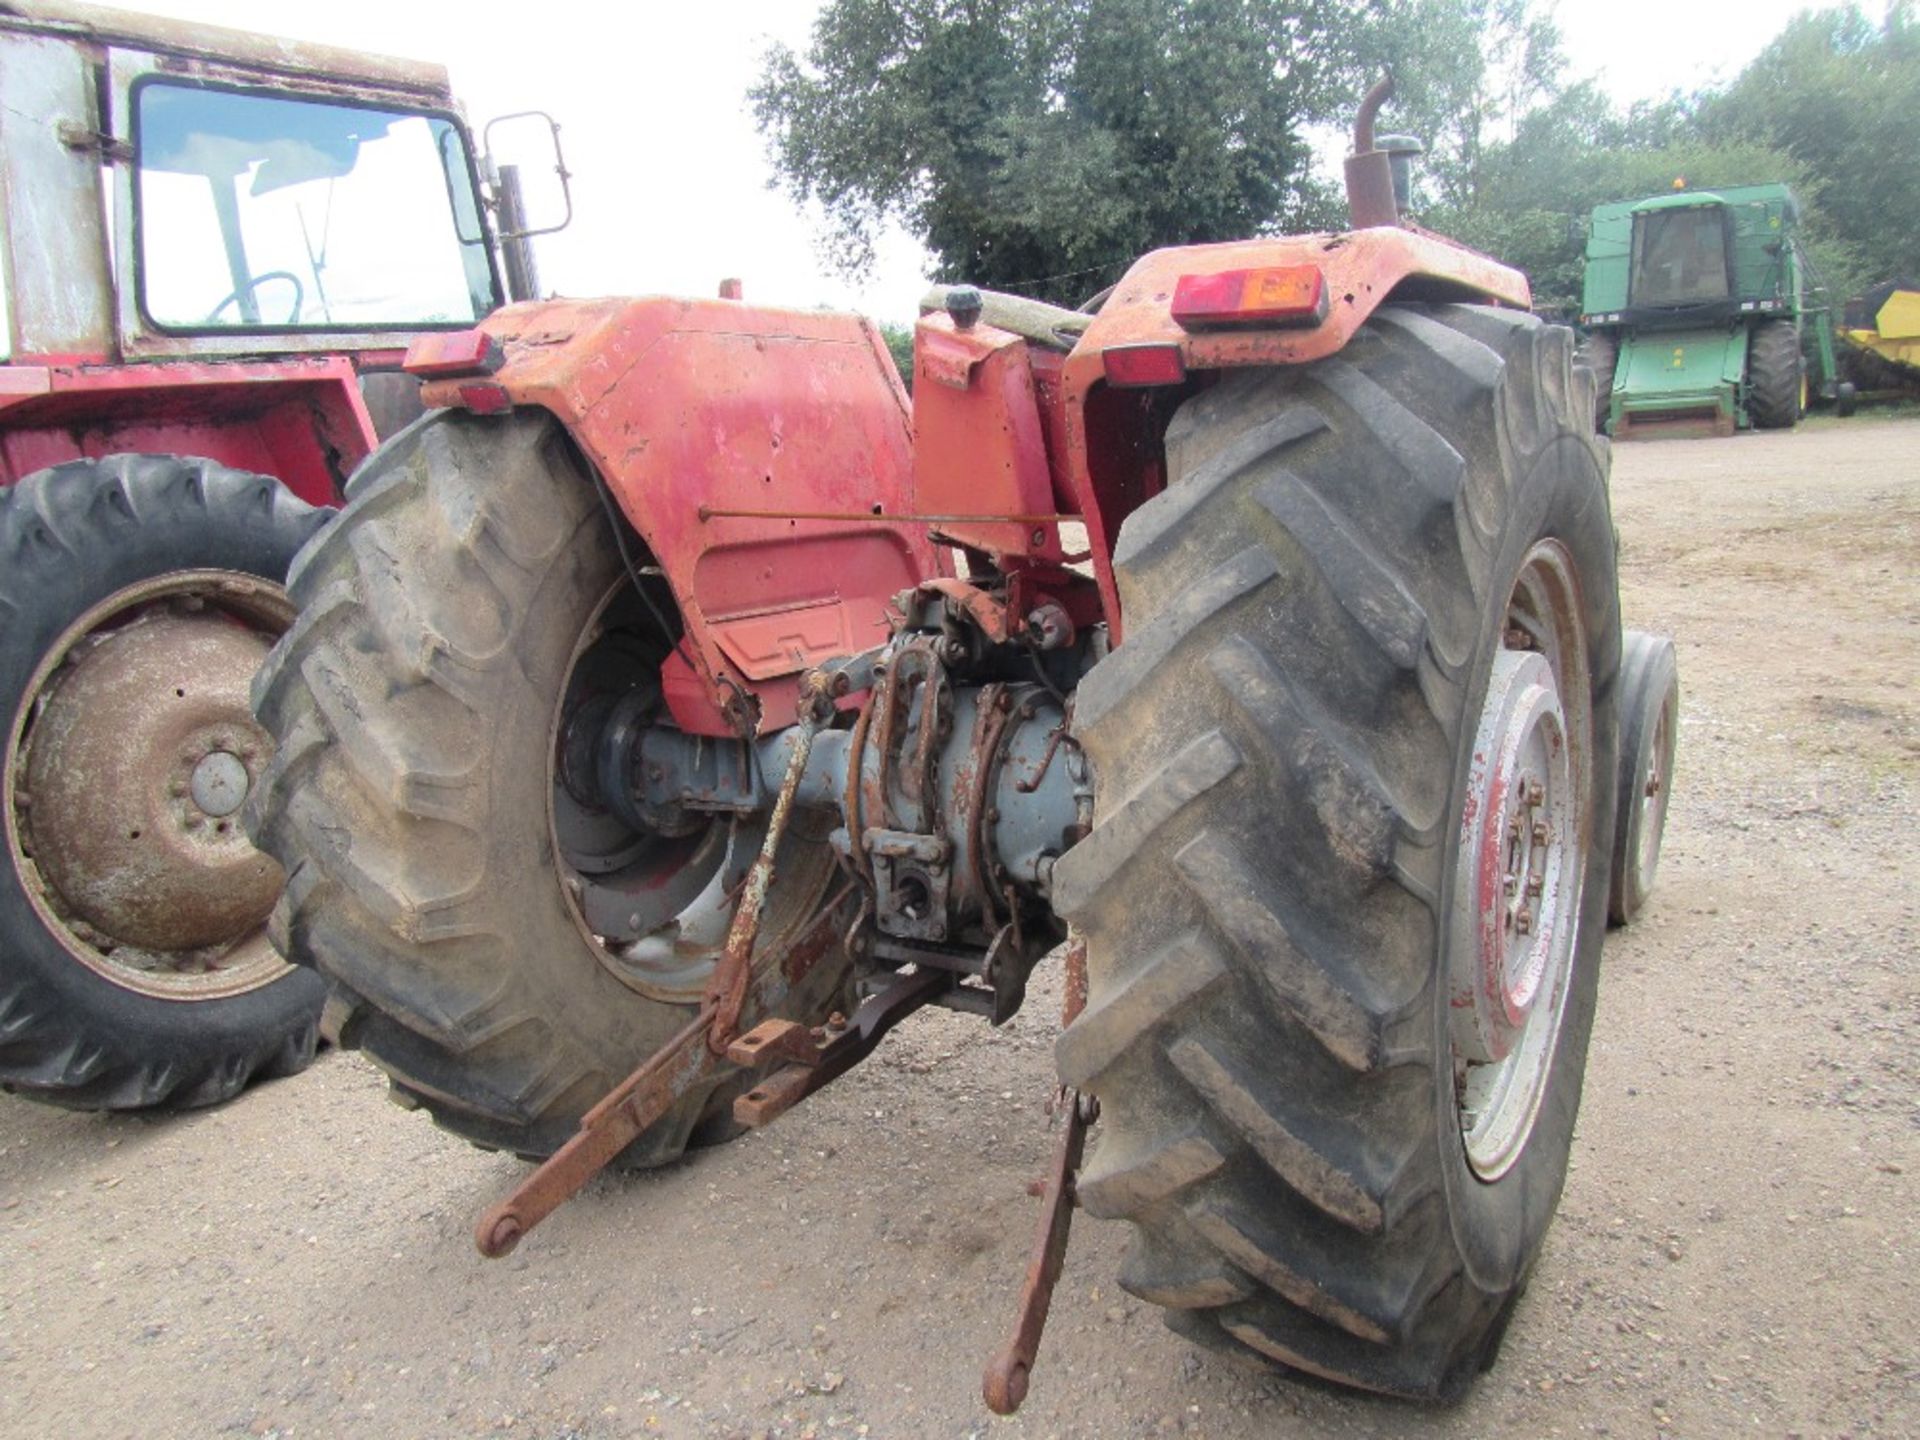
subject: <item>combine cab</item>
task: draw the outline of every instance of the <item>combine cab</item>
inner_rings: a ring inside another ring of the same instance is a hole
[[[1590,220],[1583,302],[1584,355],[1600,382],[1595,421],[1618,439],[1652,428],[1724,435],[1747,428],[1784,428],[1794,426],[1813,397],[1849,406],[1852,391],[1838,380],[1828,310],[1816,300],[1797,233],[1798,204],[1784,185],[1762,185],[1673,194],[1597,207]]]

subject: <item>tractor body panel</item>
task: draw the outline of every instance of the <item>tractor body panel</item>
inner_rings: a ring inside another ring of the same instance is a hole
[[[671,587],[687,633],[663,680],[674,720],[691,733],[728,736],[792,724],[799,677],[827,659],[870,649],[887,638],[887,605],[899,592],[949,572],[925,525],[904,518],[916,513],[907,398],[883,341],[869,323],[856,317],[758,308],[730,300],[649,299],[536,303],[503,309],[480,328],[501,346],[502,364],[484,379],[435,379],[423,391],[428,404],[539,405],[560,418],[607,485]]]
[[[36,471],[71,460],[123,453],[199,455],[237,469],[275,476],[304,501],[316,505],[339,504],[346,478],[377,444],[353,362],[342,356],[225,363],[184,361],[137,365],[0,365],[0,485],[10,485]]]
[[[1626,335],[1619,351],[1610,416],[1614,434],[1622,438],[1653,421],[1694,426],[1704,433],[1731,435],[1736,427],[1736,397],[1745,380],[1747,337],[1744,327],[1736,325],[1680,330],[1656,330]]]

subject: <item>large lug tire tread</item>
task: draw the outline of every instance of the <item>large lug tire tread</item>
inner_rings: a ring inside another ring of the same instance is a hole
[[[1802,416],[1803,360],[1799,332],[1791,321],[1775,320],[1758,323],[1749,338],[1748,369],[1750,418],[1757,429],[1791,429]]]
[[[1610,414],[1611,398],[1618,362],[1618,345],[1611,335],[1596,332],[1581,336],[1576,346],[1574,359],[1576,365],[1583,365],[1593,373],[1595,402],[1593,411],[1595,429],[1604,431]]]
[[[326,522],[330,512],[309,507],[271,477],[236,471],[207,460],[158,455],[120,455],[58,464],[0,492],[0,692],[10,727],[47,648],[87,609],[128,586],[183,569],[226,569],[280,582],[301,545]],[[296,1074],[314,1055],[322,987],[313,976],[295,971],[238,996],[192,1001],[154,998],[118,986],[73,958],[34,910],[9,852],[0,880],[0,1085],[36,1099],[82,1110],[185,1109],[225,1102],[255,1078]]]
[[[275,941],[293,962],[317,968],[330,983],[326,1030],[346,1048],[363,1048],[391,1077],[395,1098],[482,1147],[545,1156],[574,1134],[580,1116],[687,1022],[693,1007],[652,1000],[623,985],[593,955],[562,899],[546,812],[548,732],[573,648],[591,612],[622,570],[591,475],[557,423],[538,411],[496,420],[440,411],[394,436],[355,476],[339,523],[300,557],[289,585],[301,614],[255,682],[255,710],[280,746],[245,815],[254,840],[286,866],[290,882],[273,920]],[[719,1111],[732,1092],[697,1090],[621,1157],[623,1167],[660,1163],[726,1126]],[[814,990],[845,976],[838,949],[810,972]],[[833,1008],[810,991],[799,1007]]]
[[[1078,690],[1075,725],[1099,776],[1096,827],[1056,868],[1055,900],[1089,942],[1090,1003],[1056,1047],[1062,1079],[1099,1097],[1102,1119],[1078,1192],[1087,1211],[1134,1225],[1121,1285],[1165,1310],[1171,1327],[1203,1344],[1364,1389],[1426,1399],[1455,1394],[1489,1358],[1530,1269],[1563,1182],[1591,1018],[1605,914],[1612,785],[1597,780],[1576,973],[1547,1099],[1523,1158],[1498,1184],[1481,1184],[1466,1167],[1453,1092],[1440,942],[1471,741],[1513,578],[1534,538],[1551,532],[1569,545],[1585,579],[1596,775],[1612,776],[1619,639],[1605,441],[1592,433],[1593,377],[1572,364],[1572,335],[1506,310],[1385,307],[1339,356],[1300,369],[1232,374],[1185,405],[1167,435],[1169,486],[1122,527],[1115,561],[1128,632]]]
[[[1620,690],[1620,757],[1609,905],[1609,922],[1620,927],[1632,923],[1647,902],[1656,877],[1661,834],[1645,835],[1646,819],[1642,803],[1649,762],[1656,760],[1663,784],[1671,788],[1677,743],[1680,694],[1677,661],[1672,640],[1631,630],[1623,642]],[[1659,717],[1667,711],[1668,723],[1660,756],[1651,753],[1660,732]],[[1652,848],[1653,867],[1643,863],[1649,844]],[[1662,826],[1668,810],[1663,804],[1658,813]]]

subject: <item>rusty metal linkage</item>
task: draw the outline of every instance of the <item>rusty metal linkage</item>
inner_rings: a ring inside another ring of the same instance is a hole
[[[480,1217],[474,1232],[481,1255],[497,1259],[511,1252],[525,1234],[554,1212],[659,1119],[714,1067],[705,1039],[715,1016],[710,1003],[646,1062],[583,1117],[579,1130],[510,1194]]]
[[[929,969],[896,977],[887,987],[870,996],[855,1012],[851,1025],[826,1026],[814,1056],[776,1071],[734,1101],[734,1120],[750,1128],[762,1127],[863,1060],[898,1022],[953,986],[956,978],[949,972]],[[736,1049],[769,1028],[764,1025],[736,1044]]]
[[[763,844],[746,877],[744,888],[730,925],[724,951],[709,980],[705,997],[714,1021],[707,1035],[707,1046],[714,1055],[724,1055],[736,1035],[751,976],[751,958],[774,873],[776,854],[791,815],[795,796],[823,718],[831,715],[831,680],[811,671],[801,687],[801,712],[785,777],[774,803]]]
[[[1070,1089],[1062,1089],[1059,1109],[1064,1109],[1065,1122],[1056,1148],[1011,1339],[987,1366],[982,1379],[982,1396],[989,1409],[1000,1415],[1012,1415],[1025,1399],[1055,1287],[1062,1273],[1075,1201],[1074,1182],[1083,1155],[1088,1127],[1097,1114],[1097,1102]]]

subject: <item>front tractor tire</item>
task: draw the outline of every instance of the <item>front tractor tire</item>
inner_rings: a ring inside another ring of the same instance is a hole
[[[76,1110],[183,1109],[228,1100],[254,1078],[300,1071],[314,1055],[322,987],[273,953],[265,923],[280,888],[280,870],[246,841],[237,811],[272,751],[247,708],[252,675],[293,614],[281,584],[296,551],[327,519],[272,479],[194,458],[124,455],[59,464],[0,492],[0,712],[8,717],[4,778],[5,865],[0,867],[0,1086]]]
[[[595,800],[596,727],[619,702],[657,707],[659,664],[679,637],[670,592],[629,572],[587,465],[556,421],[537,411],[495,419],[438,411],[389,440],[357,473],[338,523],[302,556],[289,582],[300,616],[258,677],[255,709],[281,747],[246,816],[256,842],[285,866],[290,882],[274,925],[283,952],[330,982],[326,1030],[346,1048],[361,1048],[389,1074],[396,1098],[481,1146],[540,1157],[570,1139],[582,1115],[691,1019],[724,938],[738,881],[765,832],[745,820],[659,834],[632,828]],[[829,847],[795,827],[783,844],[755,959],[761,975],[777,962],[778,1013],[813,1022],[846,1007],[845,917],[822,908],[835,871]],[[626,1167],[669,1161],[691,1144],[729,1135],[733,1083],[696,1089],[620,1158]]]
[[[1786,429],[1796,425],[1804,413],[1806,392],[1804,360],[1799,331],[1791,321],[1771,320],[1756,324],[1749,337],[1748,352],[1749,413],[1756,429]]]
[[[1094,832],[1058,862],[1054,895],[1089,944],[1088,1007],[1057,1043],[1061,1078],[1100,1100],[1099,1142],[1077,1185],[1085,1209],[1135,1228],[1120,1282],[1195,1341],[1348,1385],[1426,1400],[1454,1395],[1490,1360],[1539,1250],[1564,1182],[1593,1012],[1608,898],[1620,643],[1605,442],[1594,437],[1592,372],[1572,364],[1571,334],[1507,310],[1387,306],[1336,357],[1294,370],[1233,373],[1186,403],[1166,436],[1169,486],[1125,522],[1115,554],[1126,639],[1079,687],[1075,723],[1099,781]]]

